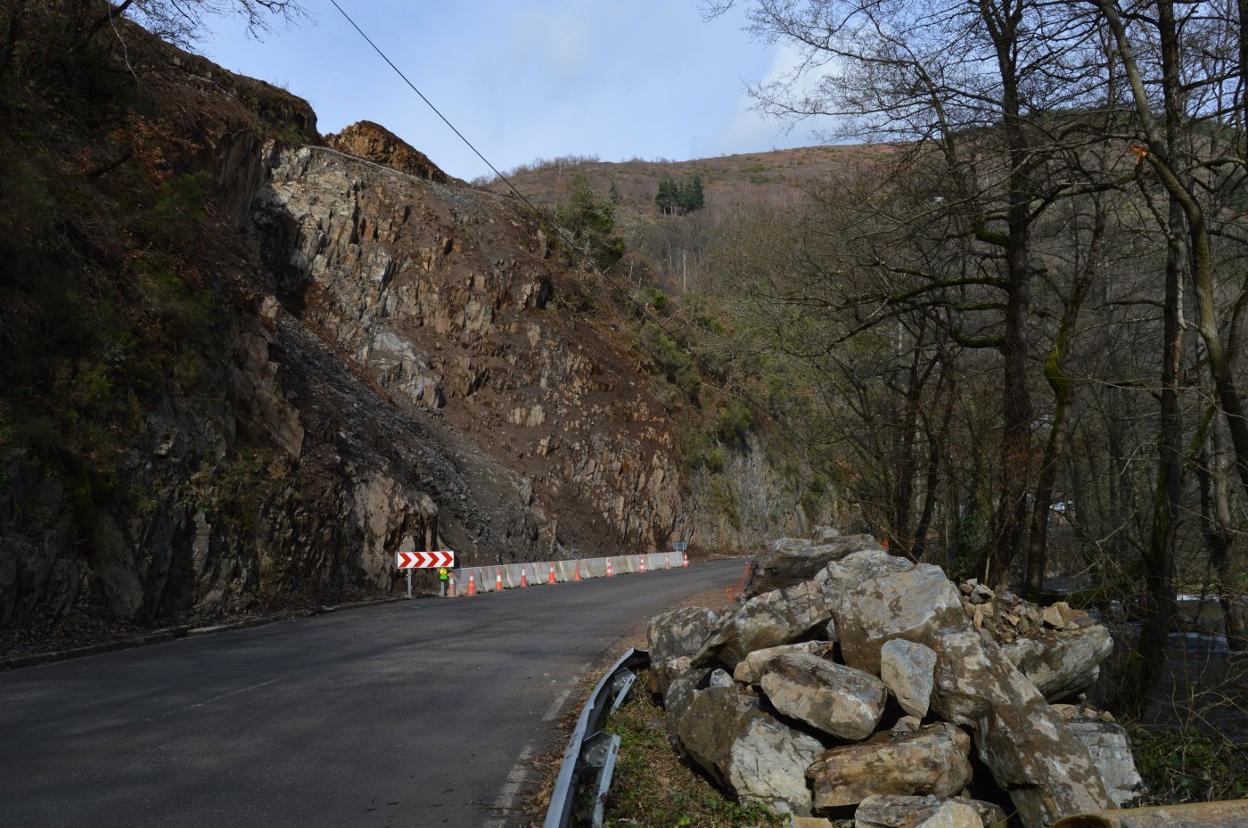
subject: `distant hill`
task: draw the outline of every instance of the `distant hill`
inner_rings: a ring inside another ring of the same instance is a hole
[[[712,216],[747,205],[771,202],[784,203],[849,165],[879,160],[895,151],[889,145],[840,145],[807,147],[680,161],[634,159],[622,162],[604,162],[592,158],[574,157],[541,160],[518,168],[507,176],[517,188],[537,204],[554,205],[565,199],[576,174],[584,174],[597,194],[606,196],[613,182],[621,198],[616,212],[622,228],[626,230],[647,217],[659,218],[654,199],[660,179],[667,174],[679,181],[697,174],[702,177],[706,193],[706,212]],[[496,179],[485,184],[495,192],[508,192],[506,184]]]

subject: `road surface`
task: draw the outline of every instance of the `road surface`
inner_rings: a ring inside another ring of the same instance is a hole
[[[691,594],[732,584],[742,576],[742,561],[696,563],[688,569],[621,576],[446,600],[433,599],[384,605],[155,645],[0,674],[0,826],[457,826],[514,825],[507,811],[528,782],[528,759],[556,745],[554,719],[579,703],[575,679],[610,653],[637,622]]]

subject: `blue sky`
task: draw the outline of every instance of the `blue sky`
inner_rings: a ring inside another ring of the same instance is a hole
[[[621,161],[633,157],[682,159],[819,143],[805,124],[786,134],[785,126],[751,111],[745,85],[778,75],[793,63],[793,53],[751,40],[739,9],[707,22],[701,17],[699,0],[460,0],[339,0],[357,22],[425,94],[502,170],[543,157],[577,154]],[[198,43],[199,51],[229,69],[282,85],[314,105],[323,134],[363,118],[383,123],[456,177],[472,178],[488,170],[389,69],[326,0],[303,0],[308,18],[289,26],[279,23],[258,42],[235,19],[210,19],[211,32]]]

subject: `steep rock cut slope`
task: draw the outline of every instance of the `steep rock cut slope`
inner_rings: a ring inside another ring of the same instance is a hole
[[[629,357],[610,344],[607,318],[579,315],[560,302],[561,293],[592,288],[552,246],[537,222],[510,200],[466,186],[421,179],[322,147],[280,149],[271,156],[268,179],[251,210],[281,302],[404,409],[438,415],[430,421],[518,480],[513,489],[533,512],[537,537],[507,539],[482,553],[489,559],[514,560],[574,548],[583,554],[616,544],[650,548],[665,542],[678,522],[679,489],[665,416]],[[470,552],[482,545],[470,534],[453,539]]]
[[[376,125],[358,124],[327,140],[366,159],[325,147],[306,102],[176,50],[125,23],[126,54],[111,37],[86,52],[107,94],[39,73],[53,64],[32,63],[22,127],[1,138],[0,181],[18,180],[46,204],[37,223],[6,207],[0,257],[19,264],[0,277],[0,323],[14,348],[0,368],[0,650],[23,645],[51,626],[82,632],[103,622],[148,625],[391,593],[401,588],[392,559],[399,548],[452,547],[470,564],[643,549],[663,545],[685,525],[669,423],[635,354],[616,342],[614,310],[596,297],[601,288],[514,201],[449,179],[428,159]],[[79,93],[85,117],[62,102]]]

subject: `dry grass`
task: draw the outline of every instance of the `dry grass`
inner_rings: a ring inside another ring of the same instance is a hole
[[[760,806],[743,806],[729,800],[708,781],[681,761],[670,744],[664,724],[664,712],[644,690],[638,690],[610,721],[606,729],[621,736],[621,746],[611,791],[606,804],[606,825],[611,826],[685,826],[691,828],[727,828],[731,826],[783,826],[786,822]],[[638,687],[648,684],[645,674],[639,676]]]

